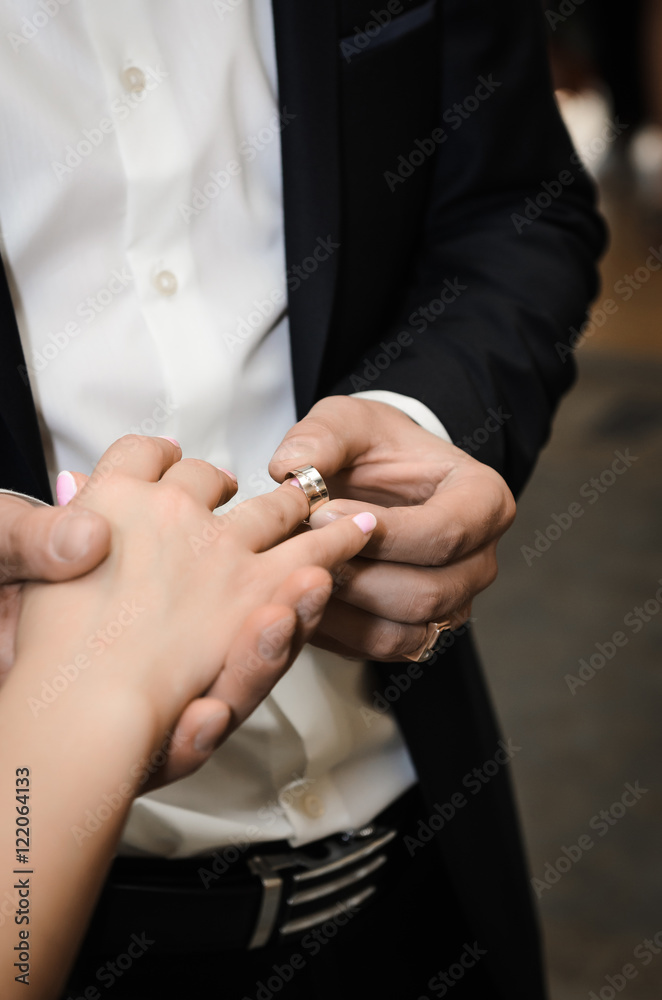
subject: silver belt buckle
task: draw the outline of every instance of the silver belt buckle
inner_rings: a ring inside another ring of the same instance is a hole
[[[265,946],[276,930],[284,937],[302,932],[336,916],[349,907],[359,906],[375,892],[377,887],[374,883],[361,884],[386,863],[389,857],[381,850],[397,836],[397,830],[368,826],[352,834],[344,844],[331,840],[326,844],[327,856],[322,859],[312,858],[302,849],[280,854],[255,856],[247,862],[251,872],[261,878],[263,893],[255,928],[248,948],[253,949]],[[345,889],[350,893],[332,904],[300,917],[296,916],[296,907],[318,900]],[[294,867],[304,869],[294,873],[287,879],[289,895],[286,900],[285,922],[278,926],[278,917],[287,880],[279,873]],[[355,865],[359,866],[350,871],[345,870]]]

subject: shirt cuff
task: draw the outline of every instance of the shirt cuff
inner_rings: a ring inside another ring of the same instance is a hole
[[[451,438],[444,426],[435,414],[423,403],[412,397],[386,390],[369,390],[350,394],[355,398],[361,398],[385,403],[394,406],[406,414],[415,422],[428,431],[448,442],[453,443]]]

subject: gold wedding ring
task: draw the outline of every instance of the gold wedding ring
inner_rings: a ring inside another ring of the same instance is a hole
[[[309,514],[311,514],[323,504],[329,501],[329,493],[324,480],[317,469],[309,465],[288,472],[285,478],[295,478],[298,482],[305,494],[309,504]]]
[[[428,624],[427,628],[426,639],[422,645],[418,650],[411,654],[404,654],[406,659],[416,662],[424,662],[430,659],[434,653],[437,644],[443,632],[451,629],[453,625],[448,621],[444,621],[438,623],[432,622]]]

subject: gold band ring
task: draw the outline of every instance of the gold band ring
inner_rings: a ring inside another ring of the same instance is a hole
[[[430,659],[434,653],[437,644],[443,632],[451,629],[453,625],[448,621],[444,621],[438,623],[432,622],[428,624],[426,636],[425,640],[421,647],[411,654],[405,654],[405,658],[417,662],[424,662]]]
[[[323,504],[329,501],[329,493],[324,480],[317,469],[309,465],[288,472],[285,478],[295,478],[298,482],[307,497],[309,504],[309,514],[311,514]]]

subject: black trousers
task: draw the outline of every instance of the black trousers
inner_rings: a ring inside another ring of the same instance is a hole
[[[447,996],[455,1000],[496,1000],[497,994],[491,982],[484,959],[485,950],[475,936],[448,883],[440,855],[433,842],[417,850],[388,885],[358,911],[324,923],[296,943],[251,951],[226,951],[212,957],[205,955],[168,956],[150,954],[148,933],[141,939],[142,928],[136,932],[135,958],[82,954],[62,1000],[98,1000],[107,996],[112,1000],[150,1000],[156,998],[218,997],[223,1000],[385,1000],[427,1000]]]

